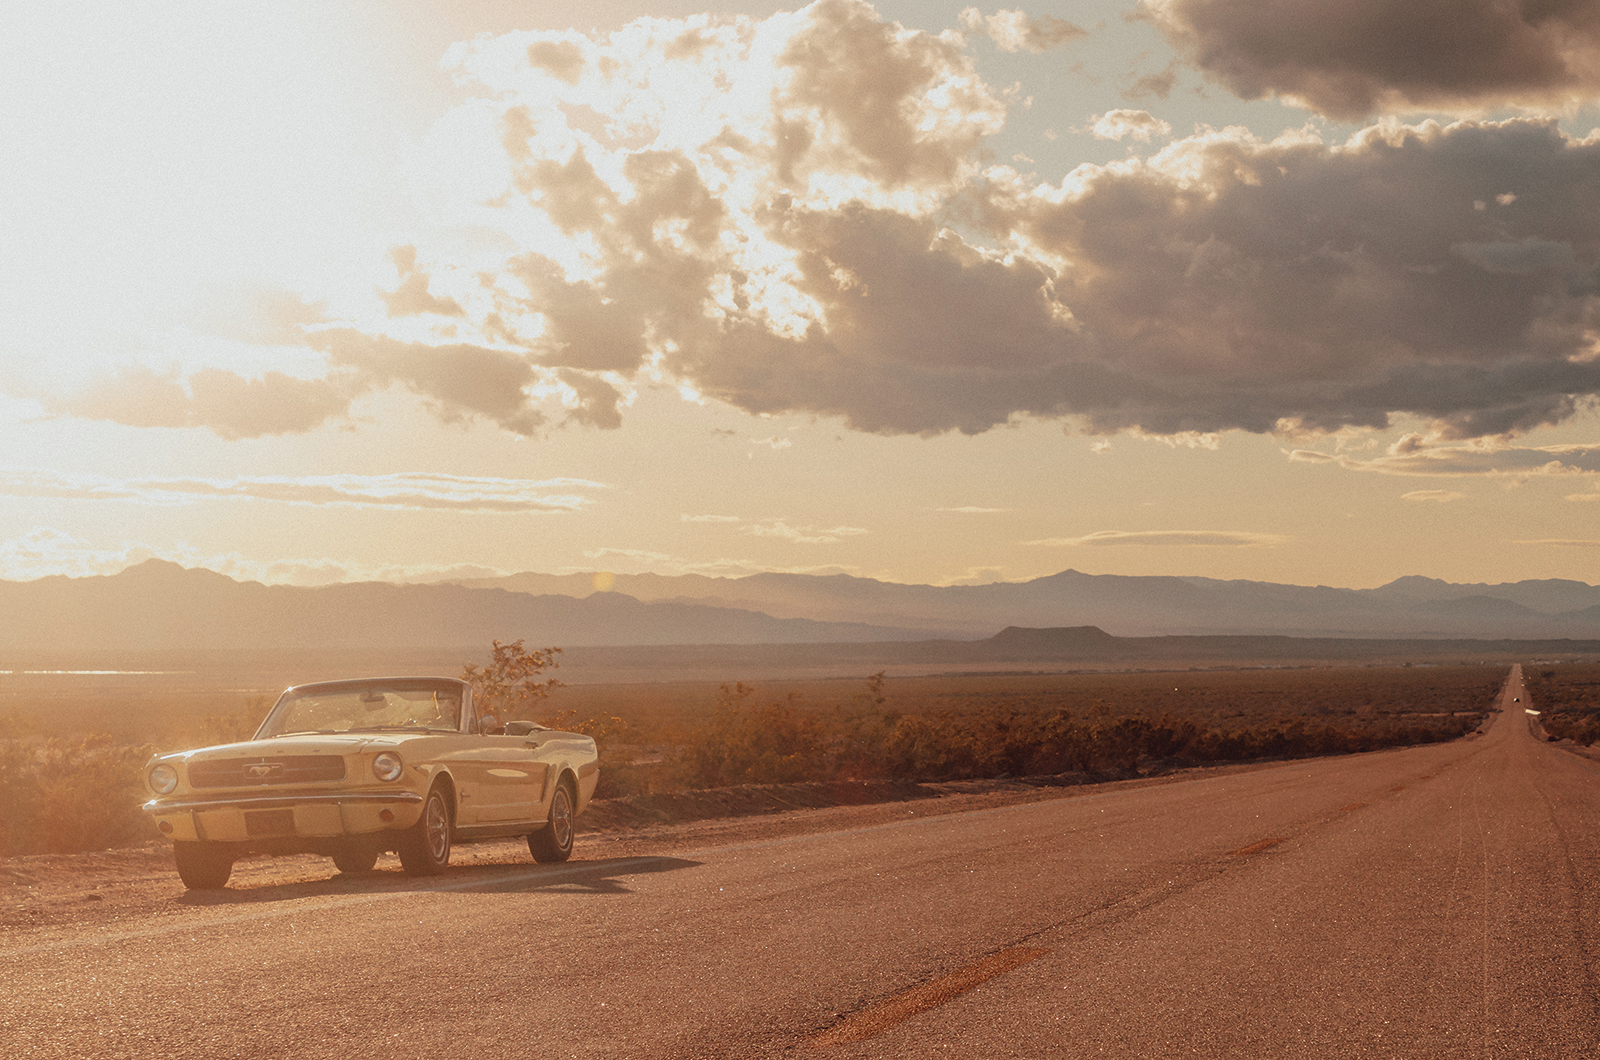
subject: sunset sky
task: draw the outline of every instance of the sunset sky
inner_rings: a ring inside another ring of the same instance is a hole
[[[270,582],[427,579],[515,572],[840,572],[906,583],[1020,580],[1057,572],[1187,575],[1367,587],[1410,573],[1468,582],[1600,575],[1600,0],[1085,0],[1000,9],[935,0],[819,3],[445,0],[66,1],[7,7],[0,31],[0,578],[111,573],[151,556]]]

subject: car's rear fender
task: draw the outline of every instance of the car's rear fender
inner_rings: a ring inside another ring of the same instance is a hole
[[[598,764],[595,760],[575,765],[563,766],[557,777],[557,784],[564,781],[570,784],[575,794],[574,814],[580,813],[592,799],[598,780]]]

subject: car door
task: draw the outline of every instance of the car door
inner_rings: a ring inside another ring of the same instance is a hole
[[[450,755],[450,768],[458,787],[457,826],[468,827],[543,820],[544,815],[539,806],[547,786],[548,764],[537,755],[538,743],[526,735],[473,735],[462,738],[460,747]]]

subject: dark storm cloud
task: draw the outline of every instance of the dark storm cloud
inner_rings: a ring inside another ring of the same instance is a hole
[[[831,211],[776,208],[763,218],[768,236],[794,250],[800,273],[794,287],[821,306],[819,322],[798,336],[774,336],[755,312],[687,322],[665,364],[707,394],[755,412],[808,411],[841,416],[856,429],[888,433],[979,432],[1021,414],[1079,417],[1094,431],[1201,432],[1386,425],[1395,412],[1429,418],[1445,436],[1469,437],[1521,431],[1568,417],[1600,389],[1594,337],[1600,323],[1595,277],[1600,260],[1600,144],[1570,141],[1548,123],[1523,122],[1371,131],[1335,149],[1315,142],[1260,143],[1241,136],[1210,135],[1177,143],[1148,164],[1079,172],[1075,186],[1057,196],[994,194],[988,222],[1027,242],[1033,254],[985,255],[930,220],[854,205]]]
[[[1561,103],[1600,95],[1600,0],[1143,0],[1143,11],[1191,61],[1246,100],[1271,95],[1292,97],[1329,116],[1349,120],[1377,113],[1420,109],[1493,108],[1509,103]]]
[[[666,364],[706,394],[756,412],[804,410],[843,416],[855,429],[884,433],[981,432],[1021,412],[1059,412],[1068,376],[1097,375],[1097,368],[1066,363],[1062,355],[1077,345],[1061,305],[1051,296],[1049,272],[1032,261],[1007,262],[980,255],[930,222],[853,205],[837,211],[779,210],[768,217],[770,235],[796,250],[801,273],[795,287],[823,307],[828,324],[792,338],[772,335],[755,314],[729,314],[719,326],[701,322]]]
[[[1096,171],[1058,205],[1014,207],[1017,230],[1072,265],[1057,289],[1095,348],[1095,361],[1130,381],[1123,408],[1098,408],[1069,399],[1069,405],[1103,429],[1134,425],[1150,431],[1243,429],[1261,431],[1286,418],[1314,428],[1383,425],[1395,411],[1430,417],[1458,436],[1497,434],[1561,420],[1600,388],[1600,365],[1594,358],[1600,303],[1595,296],[1600,254],[1600,143],[1570,141],[1548,122],[1370,130],[1337,149],[1310,142],[1263,143],[1220,133],[1175,144],[1147,165]]]

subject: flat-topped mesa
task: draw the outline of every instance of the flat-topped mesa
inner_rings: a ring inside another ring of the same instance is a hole
[[[1103,653],[1119,644],[1119,639],[1096,626],[1081,626],[1036,628],[1011,626],[1004,629],[986,642],[1003,652],[1026,652],[1049,656],[1082,653]]]

